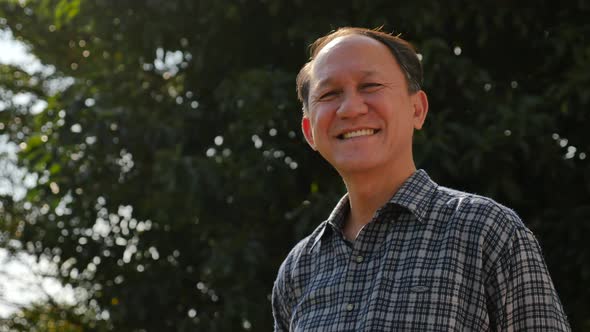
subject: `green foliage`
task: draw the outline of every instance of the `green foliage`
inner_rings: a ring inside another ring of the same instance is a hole
[[[302,110],[293,92],[295,75],[307,58],[306,44],[335,27],[345,25],[380,26],[403,33],[422,53],[430,111],[425,130],[416,134],[416,160],[441,184],[491,196],[516,210],[540,239],[548,264],[574,329],[589,331],[590,293],[590,250],[585,241],[590,234],[590,170],[588,166],[590,143],[585,126],[590,98],[590,50],[585,40],[590,28],[586,20],[589,9],[582,1],[568,8],[545,0],[530,9],[455,2],[436,3],[373,1],[334,2],[298,1],[107,1],[32,0],[0,3],[0,28],[9,29],[53,72],[29,73],[13,66],[0,65],[0,98],[6,107],[0,112],[0,133],[21,147],[17,162],[36,182],[21,201],[0,195],[0,244],[7,249],[47,257],[58,264],[58,279],[86,291],[89,296],[79,299],[85,306],[109,312],[108,329],[119,331],[224,331],[272,329],[269,296],[278,265],[293,245],[325,218],[344,189],[336,173],[306,146],[298,128]],[[35,307],[11,318],[14,326],[32,326],[42,313],[59,323],[51,308]],[[86,319],[65,319],[71,330],[95,330],[98,314]],[[21,91],[31,94],[27,104],[12,103],[12,97]],[[44,112],[32,113],[29,109],[38,99],[48,102]]]
[[[107,323],[103,321],[97,321],[87,313],[78,313],[76,307],[62,306],[51,303],[47,304],[35,304],[30,307],[16,313],[5,319],[0,319],[0,331],[21,332],[63,332],[106,331],[110,330]]]

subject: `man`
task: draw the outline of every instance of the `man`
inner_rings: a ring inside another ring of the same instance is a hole
[[[422,70],[420,62],[412,46],[404,40],[379,31],[356,28],[343,28],[316,41],[311,47],[311,59],[301,70],[297,79],[298,93],[303,105],[302,130],[309,145],[323,156],[340,173],[348,191],[325,221],[310,235],[297,244],[280,267],[272,297],[276,331],[569,331],[568,323],[544,262],[538,243],[514,212],[490,199],[445,188],[434,183],[423,170],[416,170],[412,152],[412,131],[421,129],[428,111],[427,95],[421,90]]]

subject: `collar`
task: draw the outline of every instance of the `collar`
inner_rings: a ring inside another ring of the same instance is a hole
[[[418,221],[422,223],[426,223],[430,208],[432,199],[438,187],[438,185],[427,175],[426,171],[420,169],[407,179],[397,192],[390,200],[387,204],[394,204],[405,208],[415,215]]]
[[[410,176],[399,189],[396,193],[385,205],[393,204],[406,209],[413,214],[419,223],[426,223],[430,208],[432,199],[439,185],[432,181],[425,170],[419,169]],[[345,218],[350,209],[348,193],[342,197],[333,210],[327,220],[322,223],[314,233],[312,237],[312,244],[308,251],[311,252],[318,242],[325,236],[331,233],[342,229]]]

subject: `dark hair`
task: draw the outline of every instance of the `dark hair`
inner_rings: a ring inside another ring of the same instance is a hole
[[[343,27],[319,38],[310,45],[310,59],[300,70],[296,80],[298,98],[302,102],[304,112],[306,112],[308,107],[309,88],[311,76],[310,75],[311,68],[316,57],[323,47],[336,38],[348,35],[360,35],[369,37],[378,41],[387,46],[401,68],[405,75],[409,93],[413,94],[421,89],[423,77],[422,66],[414,47],[408,42],[401,38],[382,31],[380,28],[376,29],[371,29],[352,27]]]

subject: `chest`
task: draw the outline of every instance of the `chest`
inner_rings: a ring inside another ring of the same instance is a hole
[[[450,230],[444,231],[402,223],[395,228],[362,230],[353,245],[347,245],[341,237],[335,235],[324,241],[306,258],[308,268],[305,273],[294,273],[294,280],[296,300],[292,318],[292,330],[297,331],[363,331],[396,330],[445,331],[462,330],[468,325],[470,330],[476,327],[486,331],[487,320],[485,293],[481,277],[477,271],[481,271],[481,258],[478,253],[476,239],[469,239]]]

